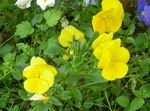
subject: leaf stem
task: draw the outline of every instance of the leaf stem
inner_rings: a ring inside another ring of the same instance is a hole
[[[106,89],[104,92],[105,97],[109,107],[110,111],[112,111],[112,110],[108,97]]]

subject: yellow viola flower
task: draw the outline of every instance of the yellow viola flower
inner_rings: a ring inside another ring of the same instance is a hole
[[[32,57],[31,59],[30,66],[27,66],[23,71],[23,75],[26,79],[27,78],[24,82],[24,86],[25,90],[29,92],[30,93],[34,93],[41,94],[46,92],[54,83],[54,77],[56,76],[57,72],[57,70],[52,66],[47,64],[42,58],[38,57]]]
[[[122,24],[122,20],[120,16],[118,16],[118,14],[116,10],[117,9],[113,9],[106,11],[102,11],[97,14],[94,16],[93,15],[92,24],[94,31],[100,32],[99,33],[101,34],[105,32],[114,32],[118,31]]]
[[[114,32],[118,31],[122,24],[122,21],[124,16],[124,12],[123,7],[119,0],[103,0],[102,3],[102,11],[101,11],[94,16],[93,17],[92,22],[93,30],[99,32],[101,34],[105,32]]]
[[[109,33],[109,34],[104,33],[102,34],[97,38],[93,41],[92,46],[93,49],[96,49],[98,47],[102,47],[100,48],[104,47],[107,43],[111,41],[113,37],[113,33]]]
[[[73,39],[77,40],[81,40],[81,41],[84,45],[85,41],[85,38],[83,33],[71,25],[70,25],[66,27],[61,31],[60,37],[59,35],[58,39],[59,43],[64,47],[70,47],[71,43],[72,41],[73,43]]]
[[[98,68],[102,69],[102,76],[107,80],[112,80],[110,81],[117,79],[123,78],[127,73],[128,71],[128,67],[127,63],[129,60],[130,56],[129,52],[126,48],[122,47],[115,46],[114,48],[110,48],[110,47],[105,48],[105,51],[104,49],[102,56],[101,54],[101,58],[98,64]],[[113,47],[113,45],[109,45],[111,46]]]

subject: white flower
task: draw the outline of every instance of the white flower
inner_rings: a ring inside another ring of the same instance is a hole
[[[95,0],[84,0],[84,4],[87,5],[96,5]]]
[[[45,10],[47,6],[51,7],[54,6],[55,2],[55,0],[37,0],[37,5],[38,5],[43,9],[41,10]]]
[[[16,5],[20,8],[23,9],[27,8],[31,6],[31,1],[33,0],[16,0],[18,1],[14,4]]]

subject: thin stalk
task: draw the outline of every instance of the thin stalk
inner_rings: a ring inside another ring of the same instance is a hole
[[[105,97],[109,107],[110,111],[112,111],[112,110],[108,97],[106,89],[104,92]]]

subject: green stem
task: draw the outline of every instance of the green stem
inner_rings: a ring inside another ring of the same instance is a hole
[[[0,81],[5,78],[5,77],[11,73],[11,71],[8,72],[3,76],[0,78]]]
[[[137,16],[136,14],[129,26],[127,30],[126,31],[125,35],[123,39],[127,39],[126,38],[128,35],[130,29],[133,23],[135,22]]]
[[[112,110],[108,97],[106,89],[104,92],[105,97],[109,107],[110,111],[112,111]]]
[[[91,82],[93,83],[86,84],[78,87],[80,88],[92,86],[94,86],[98,84],[104,84],[106,83],[98,82]],[[107,89],[108,88],[112,86],[114,84],[109,84],[109,85],[102,89],[101,90]]]
[[[4,45],[14,37],[14,35],[12,35],[12,36],[2,43],[0,46],[1,47]]]

